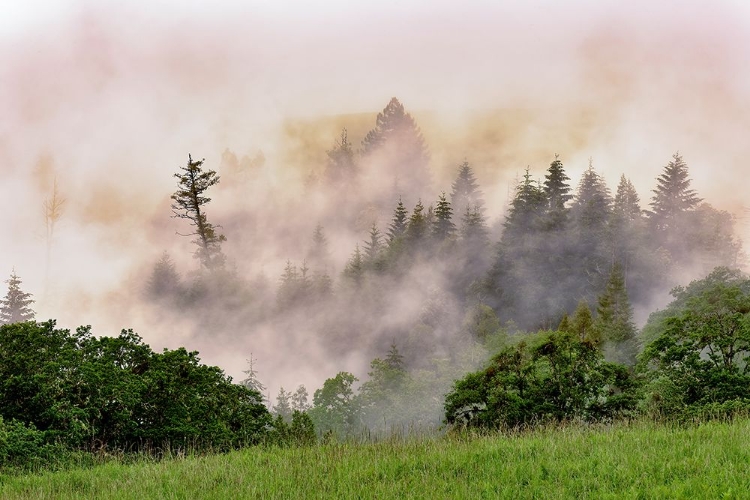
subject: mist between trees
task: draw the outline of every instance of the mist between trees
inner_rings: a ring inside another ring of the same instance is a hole
[[[654,186],[644,201],[625,174],[610,188],[592,160],[577,183],[568,176],[563,158],[551,152],[549,167],[527,167],[513,189],[504,214],[488,214],[485,189],[477,172],[494,168],[490,164],[477,169],[470,156],[453,166],[453,182],[437,186],[427,144],[415,120],[394,97],[376,118],[372,130],[355,139],[345,128],[333,144],[323,145],[327,160],[284,184],[287,195],[278,197],[263,153],[239,154],[225,149],[220,164],[213,166],[192,156],[174,161],[178,186],[171,198],[178,233],[138,286],[138,307],[158,331],[179,330],[180,343],[216,354],[223,351],[251,360],[242,383],[263,395],[267,405],[283,418],[291,419],[293,411],[308,411],[318,430],[346,435],[364,427],[385,430],[400,426],[437,426],[445,419],[444,400],[456,380],[484,365],[490,356],[523,342],[533,331],[558,330],[569,336],[552,340],[581,355],[633,366],[644,345],[633,316],[643,319],[672,287],[706,275],[717,267],[738,268],[744,263],[732,213],[715,209],[692,188],[687,159],[678,152],[653,167]]]

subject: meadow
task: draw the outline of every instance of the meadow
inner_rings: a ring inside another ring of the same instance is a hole
[[[595,498],[599,499],[696,498],[750,498],[750,419],[744,418],[729,422],[714,421],[687,425],[641,422],[588,426],[572,424],[509,434],[451,434],[440,436],[398,437],[374,443],[338,443],[291,448],[255,447],[229,453],[198,456],[175,456],[159,461],[144,459],[129,464],[113,457],[96,466],[30,474],[6,474],[1,477],[0,498],[68,499],[101,498],[126,499],[162,498],[187,499],[258,498],[516,498]]]

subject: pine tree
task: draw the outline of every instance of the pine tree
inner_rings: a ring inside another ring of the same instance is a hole
[[[308,394],[307,390],[304,385],[300,385],[296,390],[291,396],[291,403],[293,411],[298,412],[303,412],[307,411],[310,407],[308,400]]]
[[[549,229],[563,229],[567,216],[567,209],[566,204],[574,197],[570,194],[571,188],[567,182],[571,179],[565,174],[562,161],[559,159],[559,155],[555,155],[555,160],[551,163],[546,175],[543,190],[547,200],[548,217],[547,215]]]
[[[611,211],[611,197],[608,189],[603,179],[594,169],[590,159],[589,167],[584,173],[578,187],[577,193],[571,209],[571,213],[579,229],[585,234],[596,233],[604,229],[609,219]]]
[[[354,181],[357,174],[357,168],[354,151],[351,144],[348,140],[348,134],[346,128],[343,128],[340,139],[336,141],[333,149],[327,151],[328,160],[324,174],[327,181],[334,186],[351,186]]]
[[[373,223],[369,234],[370,238],[369,241],[365,241],[364,244],[366,260],[369,262],[373,262],[379,254],[382,248],[382,235],[377,227],[376,223]]]
[[[622,175],[620,179],[614,201],[613,210],[614,216],[619,220],[632,222],[641,218],[643,212],[640,206],[640,199],[631,181]]]
[[[291,419],[293,410],[291,404],[291,400],[292,394],[284,390],[281,386],[279,392],[276,398],[276,405],[272,409],[275,414],[280,417],[286,422],[291,422]]]
[[[181,172],[173,175],[179,179],[178,190],[170,197],[174,202],[171,207],[175,218],[187,219],[196,231],[189,235],[198,237],[193,241],[198,247],[195,256],[206,269],[211,270],[223,268],[225,262],[225,258],[221,251],[221,243],[226,240],[225,236],[216,232],[216,227],[208,221],[203,207],[212,200],[204,195],[207,190],[219,182],[220,178],[213,170],[203,171],[201,167],[205,160],[193,161],[190,154],[189,159],[186,167],[180,167]]]
[[[540,228],[545,209],[546,202],[546,198],[543,191],[536,182],[531,179],[529,168],[526,168],[523,180],[516,188],[516,193],[510,207],[504,224],[505,230],[504,238],[530,234]]]
[[[488,229],[485,219],[480,210],[476,207],[471,207],[467,205],[466,209],[462,217],[461,236],[464,241],[473,245],[483,246],[489,243]]]
[[[424,207],[420,199],[414,209],[410,217],[406,232],[406,235],[409,241],[414,242],[422,240],[426,233],[428,225],[424,212]]]
[[[581,341],[587,341],[592,342],[598,345],[601,340],[601,335],[595,323],[590,309],[587,302],[585,300],[581,300],[578,305],[570,322],[570,330],[579,337]]]
[[[280,278],[280,282],[277,294],[277,302],[280,307],[284,308],[293,305],[299,297],[299,285],[300,279],[297,267],[287,260],[286,266],[284,272]]]
[[[344,276],[352,282],[353,282],[356,288],[361,287],[364,276],[364,260],[358,244],[357,244],[354,252],[344,270]]]
[[[308,253],[308,260],[311,262],[315,269],[327,269],[330,259],[330,254],[328,240],[325,234],[323,226],[321,224],[317,224],[312,237],[312,245]]]
[[[437,240],[441,241],[452,238],[455,234],[456,230],[455,224],[451,220],[453,212],[451,205],[447,200],[444,191],[440,196],[434,212],[434,219],[431,224],[432,228],[432,234]]]
[[[388,231],[388,241],[390,243],[403,235],[406,231],[408,218],[408,213],[400,197],[399,201],[395,210],[391,224]]]
[[[606,351],[613,353],[613,361],[634,363],[635,350],[636,328],[633,322],[633,312],[628,298],[622,266],[617,261],[612,269],[605,291],[599,297],[597,309],[597,327],[601,334],[602,341],[613,348]]]
[[[464,161],[459,167],[459,171],[455,180],[452,185],[451,200],[451,205],[457,210],[463,211],[467,207],[475,207],[478,211],[483,212],[484,201],[482,198],[482,194],[472,169],[468,161]]]
[[[368,132],[362,143],[362,152],[365,157],[379,154],[378,164],[386,169],[386,175],[391,175],[394,179],[398,179],[399,189],[406,193],[417,193],[431,182],[428,168],[429,156],[423,136],[412,116],[405,112],[404,106],[394,97],[377,117],[375,128]]]
[[[147,283],[146,292],[147,297],[154,299],[161,299],[174,296],[180,289],[181,284],[180,276],[176,269],[175,265],[167,251],[164,251],[161,258],[155,264],[150,277]]]
[[[239,384],[247,388],[255,391],[261,395],[261,401],[258,402],[263,402],[263,395],[266,389],[266,388],[260,381],[254,367],[255,360],[253,359],[252,352],[249,360],[247,360],[248,364],[248,369],[243,371],[246,376],[246,378],[241,381]]]
[[[0,324],[8,324],[20,322],[30,321],[34,319],[34,312],[30,309],[30,305],[34,302],[30,293],[23,292],[20,287],[22,282],[13,269],[9,279],[4,282],[8,284],[8,291],[5,297],[0,300]]]
[[[663,173],[657,178],[658,186],[653,191],[654,195],[650,204],[652,209],[649,213],[650,220],[657,230],[680,229],[678,220],[684,212],[694,210],[701,201],[694,190],[689,188],[691,181],[688,176],[688,169],[686,164],[679,153],[675,153],[672,159],[664,169]]]

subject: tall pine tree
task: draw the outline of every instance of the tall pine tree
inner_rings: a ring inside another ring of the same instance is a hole
[[[22,291],[20,286],[22,282],[13,269],[9,279],[4,282],[8,284],[8,291],[5,297],[0,300],[0,324],[8,324],[29,321],[34,319],[34,313],[29,306],[34,302],[31,294]]]

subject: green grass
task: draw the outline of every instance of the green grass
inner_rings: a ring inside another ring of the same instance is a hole
[[[653,498],[750,498],[750,419],[743,419],[731,423],[713,422],[687,427],[641,423],[585,428],[577,426],[538,430],[513,436],[452,436],[437,438],[403,439],[371,444],[342,444],[289,449],[253,448],[229,454],[126,464],[112,462],[90,468],[21,476],[0,476],[0,499],[24,498],[77,499],[88,498],[182,498],[186,499],[283,498],[297,499],[308,498],[471,498],[555,499],[564,498],[628,499]]]

